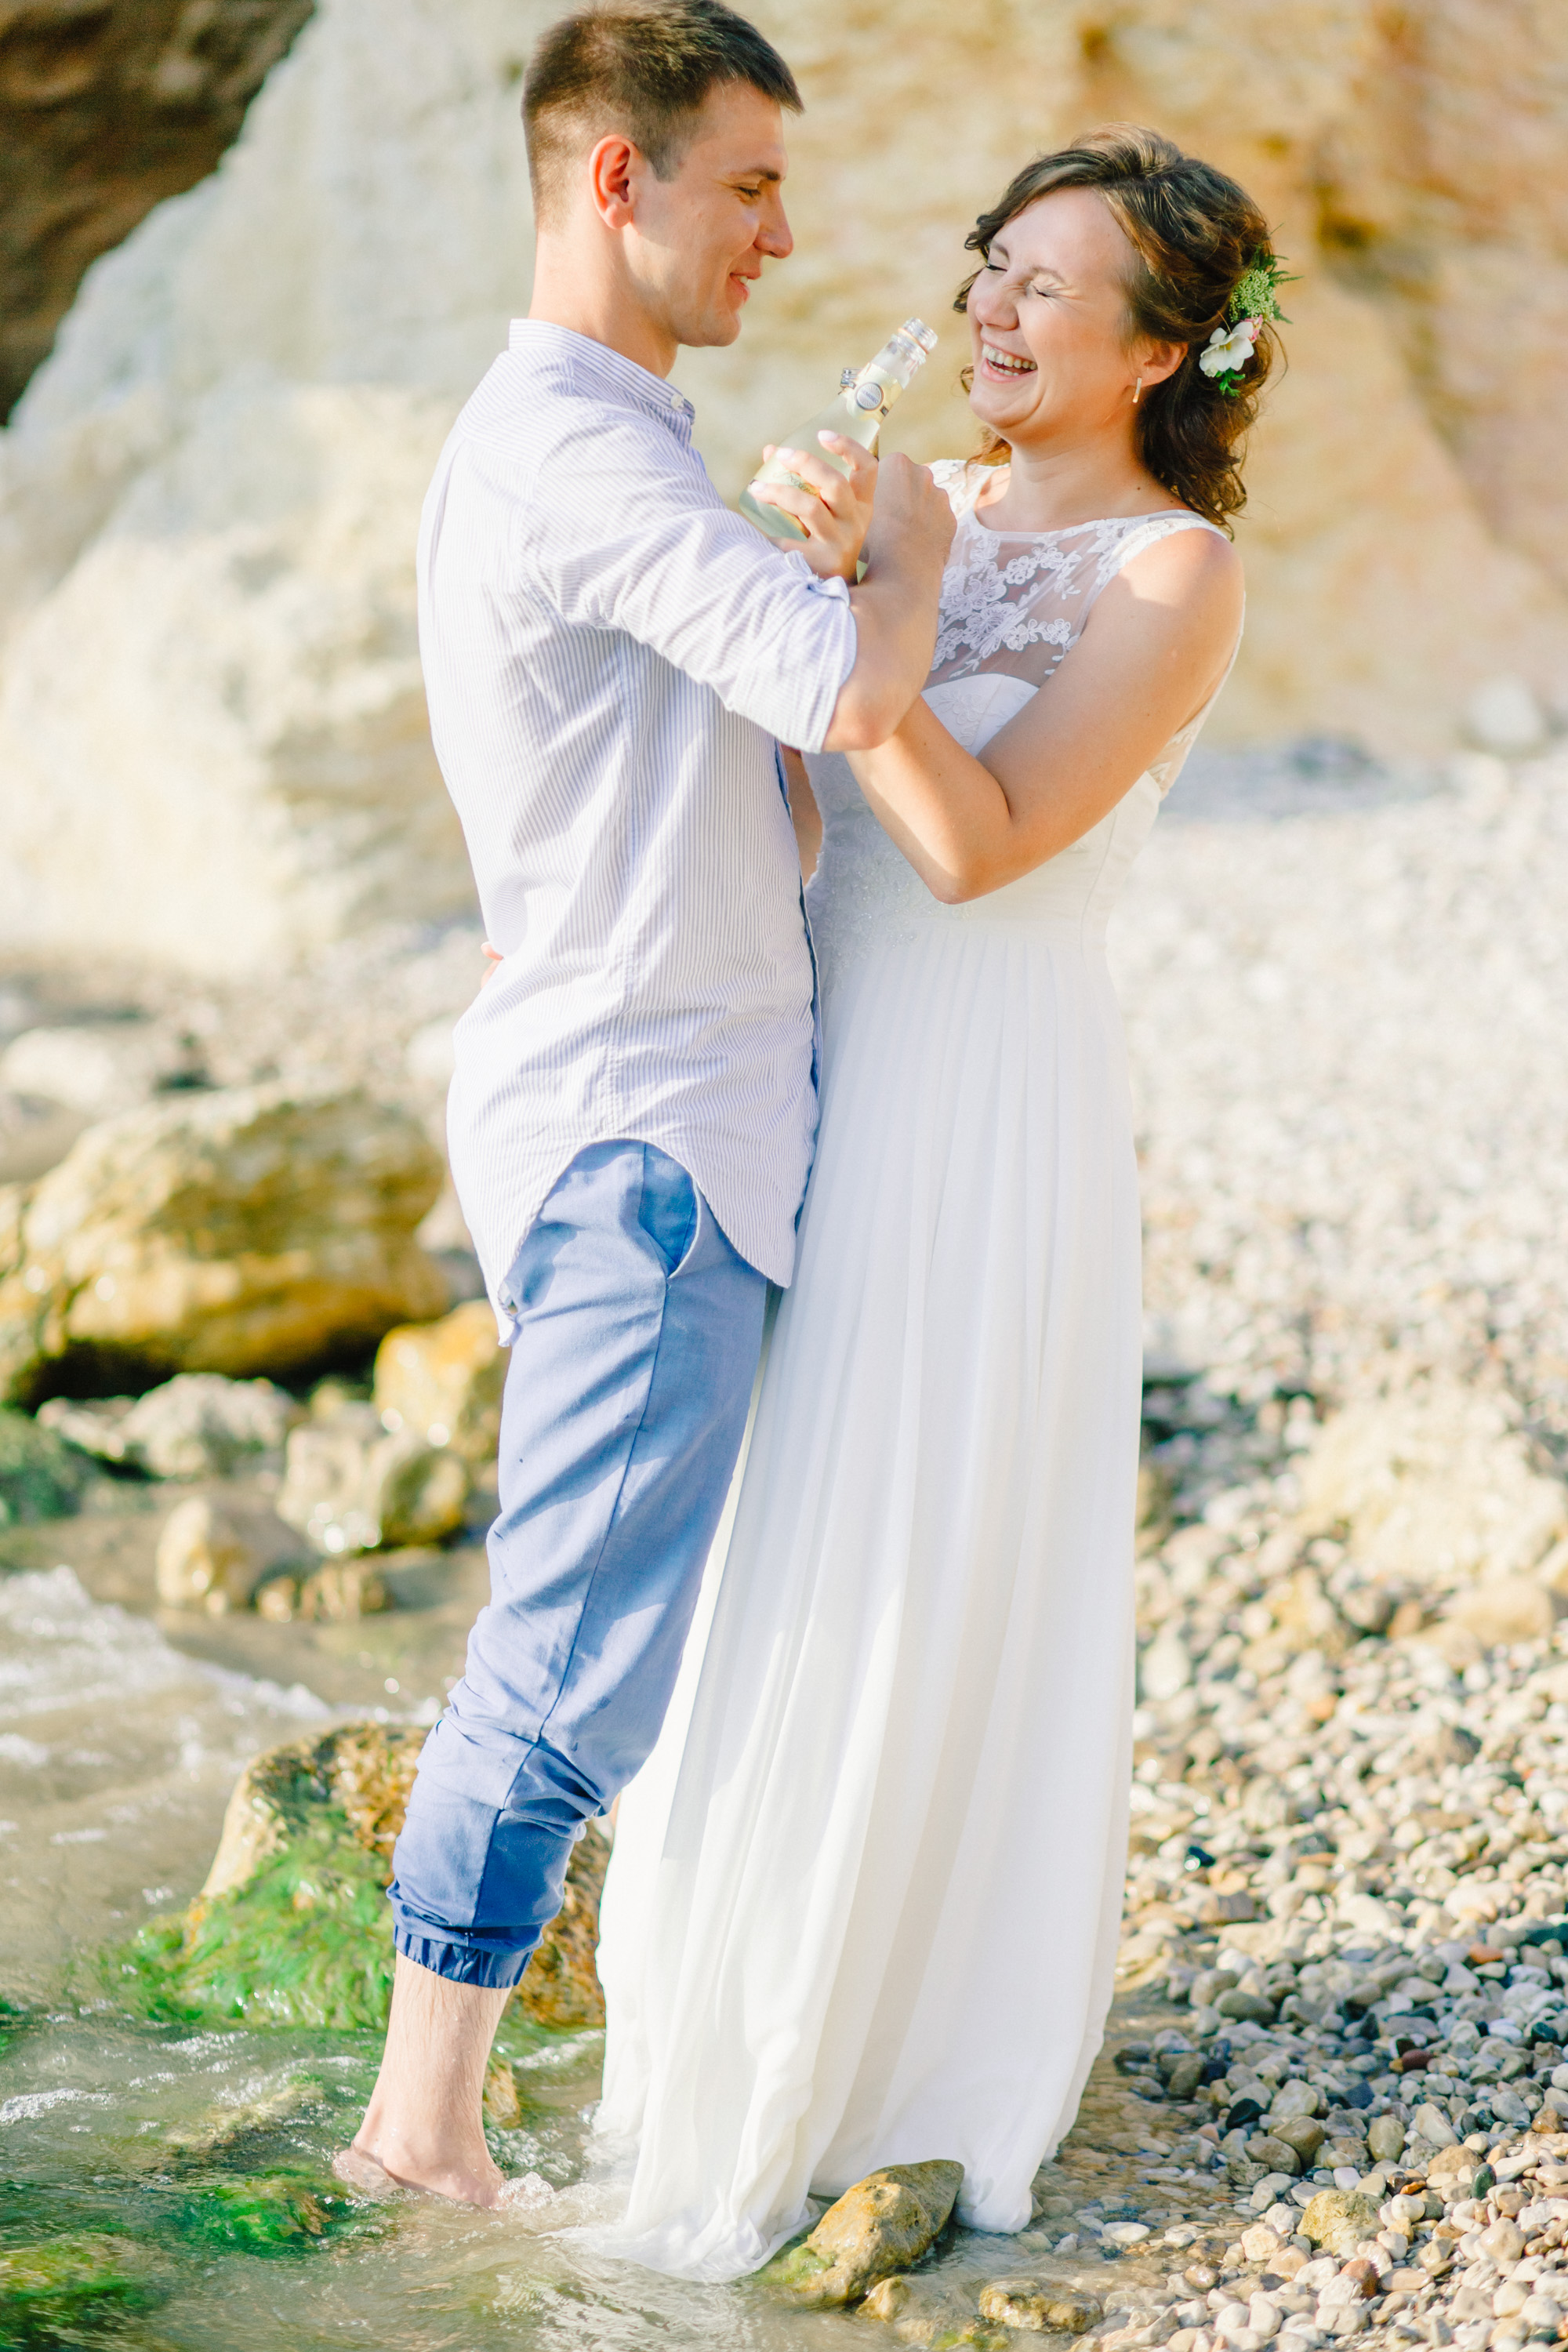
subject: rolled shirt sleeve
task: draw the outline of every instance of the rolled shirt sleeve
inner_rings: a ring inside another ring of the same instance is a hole
[[[752,526],[724,507],[711,485],[671,440],[668,465],[650,460],[649,436],[612,410],[564,436],[528,486],[526,546],[519,546],[519,571],[571,625],[622,630],[716,693],[726,707],[805,751],[820,751],[857,650],[856,623],[843,580],[819,581],[798,552],[773,548]],[[593,535],[583,530],[584,512],[597,519]]]

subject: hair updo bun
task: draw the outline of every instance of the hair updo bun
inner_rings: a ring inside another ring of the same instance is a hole
[[[1066,149],[1038,157],[1016,175],[994,209],[981,215],[965,246],[984,257],[1004,226],[1042,196],[1068,186],[1091,188],[1103,199],[1129,241],[1133,258],[1127,283],[1129,341],[1143,337],[1187,346],[1174,374],[1146,391],[1134,414],[1140,455],[1149,471],[1188,508],[1224,528],[1247,501],[1240,470],[1246,439],[1279,343],[1272,323],[1262,325],[1240,385],[1228,395],[1200,370],[1199,358],[1217,327],[1226,326],[1234,290],[1251,269],[1267,268],[1275,260],[1267,220],[1238,184],[1150,128],[1115,123],[1086,134]],[[980,462],[1005,462],[1009,445],[989,431]],[[953,308],[964,312],[973,276],[961,289]]]

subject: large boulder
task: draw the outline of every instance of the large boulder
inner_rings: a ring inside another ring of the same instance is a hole
[[[231,1796],[218,1850],[202,1893],[183,1916],[153,1923],[118,1961],[121,1992],[139,1992],[154,2013],[194,2018],[242,2017],[256,2024],[374,2027],[384,2023],[395,1961],[386,1885],[426,1733],[361,1721],[285,1743],[251,1760]],[[533,2021],[562,2029],[601,2025],[605,2012],[593,1959],[609,1843],[596,1824],[590,1824],[569,1864],[563,1910],[541,1939],[513,1997]]]
[[[312,1093],[276,1085],[174,1097],[87,1130],[58,1166],[33,1187],[0,1189],[0,1398],[26,1403],[62,1390],[106,1392],[188,1371],[291,1374],[374,1344],[392,1324],[438,1315],[447,1301],[446,1276],[413,1236],[442,1183],[441,1159],[415,1118],[359,1094]]]
[[[509,1358],[499,1341],[495,1315],[484,1299],[464,1303],[433,1325],[402,1327],[388,1333],[378,1349],[374,1370],[374,1402],[387,1430],[412,1431],[435,1446],[448,1447],[476,1467],[494,1463],[499,1441],[501,1399]]]

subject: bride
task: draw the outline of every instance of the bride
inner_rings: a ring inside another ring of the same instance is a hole
[[[599,1952],[610,2020],[600,2129],[638,2143],[628,2211],[604,2246],[658,2270],[720,2281],[755,2268],[826,2198],[887,2162],[959,2158],[968,2226],[1013,2232],[1029,2221],[1031,2179],[1071,2124],[1110,2002],[1124,1865],[1133,1673],[1131,1550],[1142,1376],[1138,1200],[1123,1048],[1102,945],[1109,909],[1232,663],[1242,621],[1242,570],[1223,526],[1243,501],[1238,452],[1268,360],[1278,269],[1258,210],[1235,184],[1151,131],[1117,125],[1027,166],[967,239],[981,265],[963,289],[982,456],[934,468],[958,515],[930,682],[894,738],[875,751],[808,761],[823,840],[807,899],[820,964],[825,1049],[820,1133],[793,1286],[781,1304],[724,1558],[716,1557],[663,1738],[622,1801]],[[788,452],[802,478],[832,483],[820,459]]]

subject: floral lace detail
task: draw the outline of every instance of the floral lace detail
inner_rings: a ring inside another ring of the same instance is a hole
[[[1186,509],[1099,520],[1053,532],[1018,533],[993,530],[974,518],[974,502],[990,476],[979,467],[950,459],[931,468],[960,516],[944,578],[934,659],[928,684],[936,685],[984,671],[1002,672],[1038,687],[1050,676],[1078,637],[1100,593],[1132,555],[1177,530],[1214,528]]]

